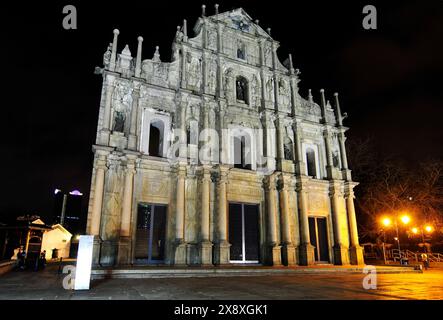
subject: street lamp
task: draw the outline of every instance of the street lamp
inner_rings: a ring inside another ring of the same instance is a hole
[[[401,218],[401,220],[405,225],[409,223],[411,219],[410,218],[409,216],[405,215],[404,214]]]
[[[386,253],[385,242],[386,244],[386,233],[384,228],[382,229],[383,233],[383,255],[384,263],[387,264]],[[386,227],[389,227],[391,224],[391,219],[387,217],[382,220],[382,224]]]
[[[394,239],[397,241],[399,254],[401,260],[401,248],[399,235],[398,226],[398,222],[399,218],[397,213],[394,220],[394,224],[396,232],[396,236]],[[401,222],[405,225],[409,224],[409,223],[411,220],[411,218],[406,214],[405,214],[400,217]],[[385,217],[382,221],[382,222],[385,227],[389,227],[392,223],[391,218],[387,217]]]
[[[60,223],[63,227],[64,223],[66,210],[67,198],[67,194],[65,193],[63,193],[63,199],[61,212],[60,219]],[[74,190],[68,193],[71,195],[76,196],[82,196],[83,194],[78,190]],[[58,189],[56,189],[55,188],[54,193],[56,196],[58,193],[62,193],[62,190]]]
[[[421,234],[423,246],[424,248],[425,253],[427,250],[425,243],[425,237],[424,233],[425,231],[428,233],[432,233],[433,229],[432,226],[428,225],[426,225],[419,228],[415,227],[411,229],[412,233],[417,234]]]

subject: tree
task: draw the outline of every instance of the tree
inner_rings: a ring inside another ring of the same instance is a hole
[[[443,227],[443,162],[439,160],[428,160],[415,164],[408,164],[393,155],[383,156],[375,152],[371,139],[363,140],[355,140],[348,144],[350,166],[353,171],[354,180],[359,181],[360,185],[356,188],[356,205],[359,215],[359,228],[361,237],[372,240],[377,238],[380,234],[380,218],[384,215],[392,215],[396,213],[407,213],[412,216],[415,225],[432,224],[436,230],[440,231]]]

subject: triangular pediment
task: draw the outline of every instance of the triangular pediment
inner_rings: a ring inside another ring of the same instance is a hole
[[[250,15],[242,8],[238,8],[233,10],[227,11],[210,17],[214,19],[225,23],[225,24],[234,29],[253,34],[259,33],[257,34],[264,36],[269,37],[268,33],[262,28],[254,22]]]

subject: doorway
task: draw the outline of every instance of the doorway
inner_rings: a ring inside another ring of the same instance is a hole
[[[166,217],[167,205],[139,203],[137,210],[137,224],[135,250],[135,258],[137,263],[152,264],[164,263],[166,225]]]
[[[309,217],[309,226],[310,242],[314,247],[315,261],[319,263],[330,263],[329,256],[328,234],[327,232],[327,219],[324,217]]]
[[[240,203],[229,203],[229,241],[231,245],[230,250],[230,263],[259,263],[260,259],[259,214],[259,206],[257,205]]]

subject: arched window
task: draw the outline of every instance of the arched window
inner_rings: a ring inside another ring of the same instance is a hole
[[[248,84],[247,80],[243,77],[239,76],[241,77],[237,77],[236,82],[236,97],[238,101],[244,103],[248,104]]]
[[[244,135],[240,135],[242,136],[234,136],[234,167],[237,168],[251,170],[251,159],[250,140]]]
[[[154,120],[156,121],[151,122],[150,126],[149,139],[149,155],[153,156],[162,157],[163,155],[163,144],[164,126],[163,122],[159,120]]]
[[[316,162],[315,151],[311,148],[307,148],[306,150],[307,168],[307,174],[310,176],[315,177],[317,176],[316,169]]]

